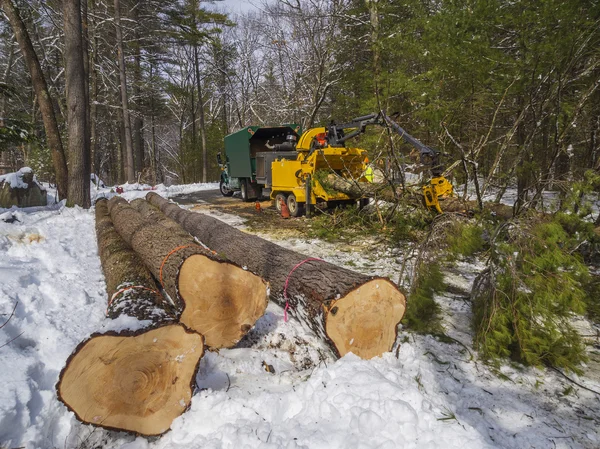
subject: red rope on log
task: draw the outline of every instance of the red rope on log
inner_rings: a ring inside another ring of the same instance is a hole
[[[285,281],[283,295],[284,293],[284,299],[286,299],[286,304],[284,310],[284,322],[287,322],[288,320],[287,310],[290,308],[287,294],[287,290],[290,277],[295,270],[305,263],[311,261],[324,261],[319,258],[310,257],[300,262],[294,266],[287,276]]]
[[[190,247],[196,246],[200,248],[203,248],[199,245],[192,244],[188,245],[185,245],[177,247],[172,250],[166,255],[161,264],[159,271],[159,280],[160,284],[164,287],[163,280],[163,269],[166,262],[171,255],[180,250]]]

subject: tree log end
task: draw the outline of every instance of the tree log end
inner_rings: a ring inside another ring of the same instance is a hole
[[[268,301],[268,283],[251,272],[231,263],[216,260],[197,254],[186,259],[179,272],[179,292],[186,305],[179,320],[190,328],[199,332],[205,336],[207,346],[214,348],[232,347],[253,327],[255,323],[265,312]]]
[[[331,303],[325,314],[325,328],[327,336],[331,339],[341,357],[350,352],[364,359],[368,359],[379,356],[391,350],[397,336],[397,328],[406,310],[406,298],[393,283],[386,279],[378,278],[361,285],[343,297]]]
[[[148,436],[159,435],[169,430],[173,420],[184,412],[189,406],[199,362],[204,352],[203,337],[179,324],[175,324],[144,331],[96,334],[80,345],[71,356],[61,374],[57,387],[58,398],[83,422],[110,429],[127,431]]]

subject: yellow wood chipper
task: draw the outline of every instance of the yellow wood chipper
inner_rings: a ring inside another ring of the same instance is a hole
[[[223,195],[231,196],[235,190],[241,190],[243,201],[249,201],[267,193],[281,212],[281,204],[286,204],[292,216],[300,216],[305,210],[309,214],[312,205],[323,204],[328,207],[340,204],[366,204],[368,198],[330,189],[320,181],[330,173],[354,183],[371,182],[372,176],[369,169],[366,150],[344,146],[346,141],[364,132],[368,125],[388,125],[406,141],[419,150],[422,164],[430,167],[433,177],[423,188],[425,204],[441,212],[438,198],[452,195],[453,186],[443,175],[438,159],[439,153],[412,137],[388,116],[382,112],[356,118],[348,123],[336,124],[332,122],[328,127],[311,128],[301,134],[298,125],[285,125],[273,127],[248,127],[225,137],[225,161],[219,153],[218,161],[222,170],[220,187]]]

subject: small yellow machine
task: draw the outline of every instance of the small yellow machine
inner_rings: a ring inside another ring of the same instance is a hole
[[[327,131],[325,127],[310,129],[302,134],[295,148],[298,154],[296,159],[279,158],[274,160],[271,167],[272,172],[271,199],[275,200],[278,211],[282,202],[286,203],[292,216],[298,216],[302,214],[305,208],[310,215],[310,206],[322,202],[334,204],[354,203],[362,199],[340,192],[333,192],[323,187],[316,176],[320,170],[330,173],[334,172],[341,177],[360,182],[367,182],[365,175],[367,170],[366,161],[366,151],[358,148],[347,148],[343,146],[332,146],[327,137]]]
[[[431,170],[432,177],[428,183],[422,187],[426,207],[434,208],[441,214],[440,198],[452,196],[454,186],[442,175],[443,169],[439,162],[439,152],[425,145],[410,135],[384,112],[355,118],[351,123],[339,124],[333,123],[326,128],[312,128],[303,133],[295,147],[288,142],[273,146],[275,150],[293,149],[298,153],[296,158],[283,157],[274,159],[271,168],[272,173],[271,196],[279,210],[282,203],[286,203],[292,216],[299,216],[305,208],[310,214],[310,205],[319,202],[331,202],[351,203],[359,200],[363,203],[369,199],[352,197],[345,193],[327,191],[316,177],[320,170],[337,173],[337,175],[357,183],[370,181],[368,173],[366,151],[358,148],[346,148],[344,142],[364,132],[368,125],[387,125],[401,136],[403,140],[418,149],[420,154],[420,162]]]
[[[225,160],[218,154],[218,162],[223,171],[221,175],[221,191],[224,196],[230,196],[239,189],[245,202],[260,197],[268,192],[280,213],[282,204],[286,204],[291,215],[297,217],[305,211],[310,214],[312,205],[325,202],[327,206],[357,203],[364,206],[369,199],[327,188],[321,182],[325,176],[332,174],[345,179],[350,183],[372,182],[372,173],[367,165],[367,152],[359,148],[347,148],[344,142],[364,132],[368,125],[388,126],[401,136],[403,140],[419,150],[421,164],[429,168],[432,178],[422,187],[425,204],[441,213],[439,199],[453,194],[453,186],[443,175],[443,168],[439,162],[439,152],[425,145],[410,135],[383,111],[356,118],[348,123],[337,124],[332,122],[329,126],[309,129],[301,134],[299,125],[283,125],[275,127],[248,127],[225,137]]]

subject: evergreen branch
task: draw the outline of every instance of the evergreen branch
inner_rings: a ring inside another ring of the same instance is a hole
[[[557,372],[569,381],[577,386],[595,394],[600,396],[600,392],[597,391],[587,387],[577,382],[569,377],[556,367],[550,366],[550,368]]]

